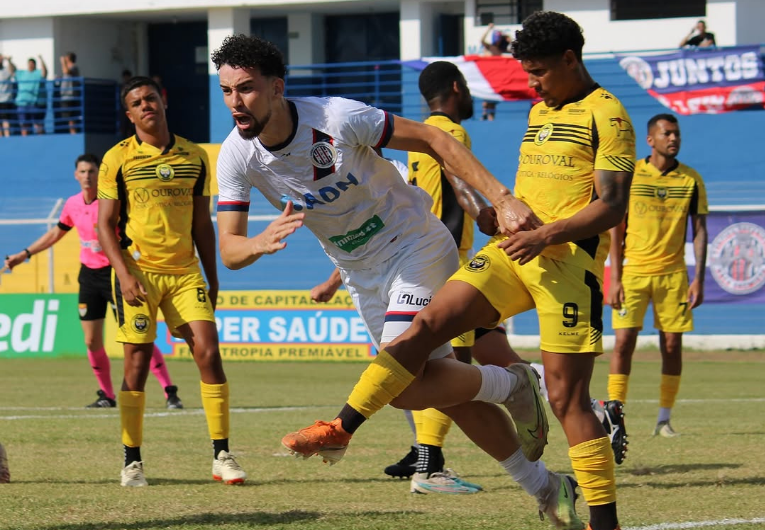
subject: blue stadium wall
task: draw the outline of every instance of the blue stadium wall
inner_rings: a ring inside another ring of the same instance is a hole
[[[683,135],[682,160],[698,169],[706,179],[711,205],[765,204],[765,158],[761,152],[759,132],[765,129],[765,111],[743,111],[725,114],[679,117]],[[0,174],[4,191],[0,201],[0,218],[38,218],[46,215],[56,198],[68,196],[78,191],[72,174],[74,157],[87,150],[101,155],[117,138],[82,134],[0,138]],[[263,258],[244,271],[228,271],[219,262],[219,274],[222,289],[308,289],[327,278],[332,270],[331,264],[309,232],[303,228],[289,238],[286,250]],[[499,179],[512,187],[519,141],[524,132],[529,103],[500,103],[496,122],[471,120],[464,123],[472,138],[474,152]],[[638,134],[638,155],[642,157],[649,153],[644,138],[645,124],[651,116],[667,110],[629,80],[614,60],[589,61],[588,66],[594,78],[621,99],[630,114]],[[697,332],[720,334],[762,334],[764,305],[726,305],[724,319],[719,318],[720,307],[711,305],[701,307],[696,313]],[[217,77],[210,76],[210,140],[220,142],[231,129],[232,120],[221,100]],[[0,226],[0,241],[5,252],[21,249],[45,230],[40,226]],[[535,313],[529,313],[516,319],[516,333],[534,334],[538,331]],[[250,214],[273,214],[274,210],[255,193]],[[420,103],[418,94],[407,94],[404,108],[418,108]],[[250,234],[260,232],[266,225],[262,222],[254,222],[250,224]],[[405,153],[389,151],[385,155],[405,160]],[[610,329],[610,311],[605,311],[606,334]],[[425,117],[419,114],[406,116],[416,120]],[[649,320],[645,330],[653,329]],[[478,239],[477,248],[486,240]]]

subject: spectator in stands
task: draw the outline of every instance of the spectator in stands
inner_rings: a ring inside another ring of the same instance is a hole
[[[680,47],[697,47],[701,48],[706,47],[716,46],[715,38],[714,34],[706,30],[706,25],[704,20],[699,20],[688,35],[683,38],[680,44]]]
[[[120,124],[120,138],[127,138],[135,134],[135,125],[130,121],[125,112],[119,112]],[[120,94],[122,89],[133,76],[132,72],[128,69],[122,70],[122,82],[120,88]]]
[[[490,56],[499,56],[506,53],[511,40],[509,35],[504,34],[498,30],[494,30],[494,23],[489,23],[486,30],[483,35],[481,40],[481,44],[484,50],[484,54]],[[482,108],[483,110],[481,120],[486,121],[486,120],[493,121],[495,117],[496,102],[490,101],[482,101]]]
[[[8,137],[11,133],[10,120],[15,118],[15,104],[13,100],[13,89],[12,78],[16,70],[15,66],[12,62],[10,56],[4,56],[0,53],[0,123],[1,127],[0,131],[0,135]]]
[[[69,133],[74,134],[78,133],[77,123],[81,115],[81,82],[73,79],[80,76],[79,66],[76,63],[76,53],[70,52],[60,57],[61,68],[62,72],[62,79],[60,87],[60,106],[65,109],[70,109],[61,111],[61,118],[68,118]]]
[[[39,57],[41,69],[37,70],[37,61],[33,58],[29,58],[26,70],[17,70],[15,74],[17,85],[16,103],[21,130],[21,134],[25,136],[29,134],[31,125],[37,134],[44,134],[44,128],[43,123],[45,111],[40,109],[41,103],[45,101],[45,95],[44,84],[48,74],[47,67],[41,55]]]

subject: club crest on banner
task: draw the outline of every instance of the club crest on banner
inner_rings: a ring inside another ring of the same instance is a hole
[[[710,271],[717,284],[726,292],[736,295],[746,295],[757,291],[765,285],[765,229],[753,223],[743,222],[730,225],[719,233],[710,244]]]

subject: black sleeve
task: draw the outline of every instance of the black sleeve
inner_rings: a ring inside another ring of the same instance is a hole
[[[73,227],[65,224],[60,221],[57,224],[57,225],[60,229],[64,231],[68,231],[72,229]]]

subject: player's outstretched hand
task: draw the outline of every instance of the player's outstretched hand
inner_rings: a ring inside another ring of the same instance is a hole
[[[501,233],[509,236],[520,231],[533,230],[540,227],[544,224],[542,221],[525,203],[510,195],[500,202],[494,205],[496,212],[498,225]]]
[[[272,254],[285,248],[287,244],[284,239],[293,233],[303,225],[304,213],[294,213],[294,206],[292,201],[288,201],[282,213],[273,221],[268,226],[262,233],[257,236],[258,240],[258,254]]]
[[[135,307],[139,307],[145,303],[146,301],[147,292],[144,286],[132,275],[128,273],[123,277],[119,278],[121,292],[123,300],[129,305]]]
[[[4,267],[8,270],[12,270],[15,266],[24,262],[27,258],[27,253],[23,251],[15,254],[5,256]]]

